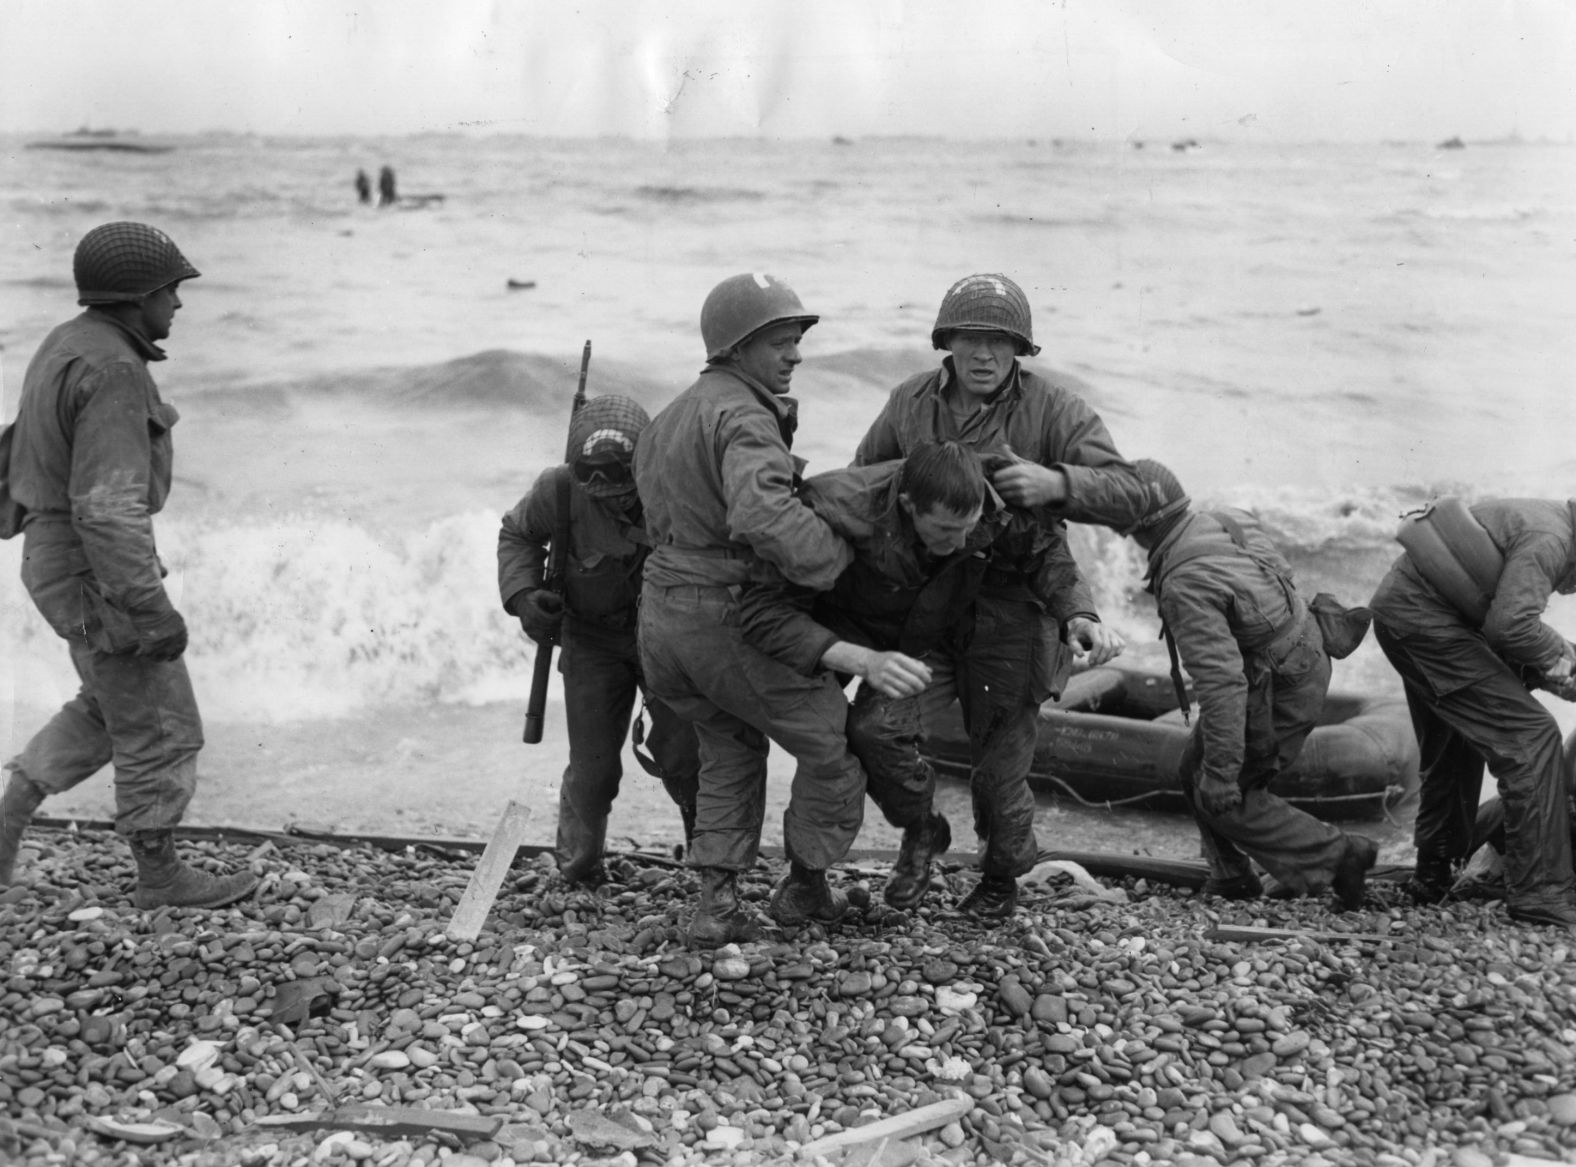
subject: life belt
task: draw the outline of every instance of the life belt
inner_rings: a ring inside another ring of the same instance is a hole
[[[1481,626],[1493,599],[1503,567],[1503,554],[1460,498],[1448,495],[1404,517],[1396,537],[1417,569],[1464,617]]]

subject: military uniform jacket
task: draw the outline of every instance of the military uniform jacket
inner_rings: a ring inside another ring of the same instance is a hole
[[[565,561],[564,600],[569,618],[614,629],[633,629],[641,582],[641,572],[648,548],[638,504],[629,512],[589,495],[573,478],[568,463],[546,468],[523,499],[503,518],[497,547],[499,591],[506,608],[520,590],[542,587],[549,546],[557,528],[559,483],[568,479],[570,511],[568,554]]]
[[[814,672],[827,649],[840,640],[881,651],[900,651],[915,658],[942,647],[965,626],[970,607],[988,572],[1006,572],[1027,578],[1034,598],[1063,622],[1081,614],[1095,620],[1093,599],[1067,547],[1059,525],[1048,529],[1027,512],[1008,507],[989,491],[984,515],[959,553],[938,561],[925,554],[910,520],[898,501],[901,460],[828,472],[805,480],[799,497],[854,548],[854,560],[828,591],[818,594],[780,584],[751,586],[740,605],[746,636],[757,647],[805,673]]]
[[[1552,500],[1508,499],[1482,501],[1469,508],[1504,557],[1503,569],[1481,631],[1494,652],[1514,668],[1545,672],[1556,665],[1564,652],[1565,639],[1541,619],[1551,594],[1576,592],[1576,503]],[[1431,629],[1460,628],[1466,620],[1418,571],[1404,552],[1380,585],[1370,604],[1378,620],[1395,632],[1427,634]],[[1479,668],[1464,657],[1460,676],[1434,678],[1445,692],[1477,680]]]
[[[173,455],[171,430],[180,415],[162,399],[146,364],[166,358],[161,349],[108,314],[89,310],[52,330],[27,368],[13,436],[10,493],[28,511],[28,522],[68,521],[90,568],[93,599],[112,610],[103,616],[109,623],[128,618],[138,638],[153,639],[173,631],[180,624],[163,585],[163,569],[156,551],[151,517],[163,508],[171,488]]]
[[[799,464],[789,451],[797,410],[793,398],[776,395],[735,369],[718,366],[705,369],[697,381],[660,412],[642,433],[635,451],[635,475],[653,548],[645,569],[645,582],[657,586],[733,586],[750,579],[757,556],[794,583],[813,588],[829,588],[852,559],[852,551],[794,493]]]
[[[960,425],[943,395],[954,375],[951,356],[946,357],[939,368],[912,377],[895,388],[856,451],[855,464],[868,464],[907,456],[917,445],[954,439],[984,455],[1011,452],[1028,461],[1061,471],[1066,476],[1068,496],[1064,504],[1043,508],[1044,517],[1124,527],[1132,514],[1141,513],[1147,496],[1134,468],[1120,456],[1103,421],[1084,399],[1067,386],[1025,369],[1016,361],[1011,376],[984,406]]]
[[[1189,513],[1150,551],[1148,584],[1193,684],[1198,703],[1205,772],[1235,782],[1243,765],[1250,667],[1282,668],[1277,650],[1291,639],[1289,635],[1307,618],[1306,608],[1290,583],[1291,567],[1248,512],[1232,510],[1249,550],[1239,548],[1225,527],[1208,513]]]

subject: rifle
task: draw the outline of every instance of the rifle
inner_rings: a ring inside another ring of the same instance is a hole
[[[542,742],[547,691],[552,669],[552,656],[558,638],[550,637],[542,640],[537,646],[522,739],[527,745]],[[557,500],[557,516],[542,586],[562,597],[570,533],[570,502],[567,478],[562,478]],[[588,339],[584,344],[578,384],[572,403],[570,425],[572,431],[574,418],[586,400],[586,386],[592,342]],[[576,452],[566,443],[565,462],[571,462]]]

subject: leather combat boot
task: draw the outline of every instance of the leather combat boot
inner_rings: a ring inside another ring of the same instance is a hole
[[[18,771],[12,771],[3,795],[0,799],[0,887],[10,886],[14,879],[16,861],[25,829],[34,813],[44,800],[46,794]]]
[[[760,930],[751,913],[741,906],[737,893],[737,872],[719,868],[700,868],[699,872],[701,885],[700,901],[688,933],[688,946],[699,949],[713,949],[729,943],[747,942],[760,938]]]
[[[215,876],[187,866],[176,854],[172,830],[167,830],[138,831],[130,837],[130,845],[138,871],[138,883],[132,898],[135,908],[146,909],[168,906],[178,907],[217,908],[232,904],[253,892],[260,881],[249,869],[223,876]]]
[[[607,874],[603,859],[607,822],[606,816],[588,828],[583,827],[573,816],[566,816],[561,809],[556,850],[558,855],[559,872],[564,883],[572,887],[594,888],[606,882]]]
[[[1451,861],[1446,858],[1430,857],[1419,854],[1413,874],[1404,886],[1407,895],[1417,904],[1439,904],[1450,896],[1455,879]]]
[[[1018,886],[1015,877],[985,875],[958,905],[959,911],[978,920],[998,920],[1010,917],[1015,910],[1018,900]]]
[[[1508,916],[1519,922],[1543,926],[1561,927],[1576,932],[1576,906],[1566,899],[1523,903],[1510,903],[1507,907]]]
[[[905,911],[917,907],[930,887],[931,860],[947,851],[951,841],[950,825],[945,817],[931,812],[919,826],[905,828],[898,857],[884,890],[884,898],[891,907]]]
[[[0,797],[0,888],[8,888],[16,876],[16,854],[22,847],[22,833],[32,821],[33,813],[44,800],[44,793],[17,770],[12,770],[11,781],[6,782],[4,795]]]
[[[1262,881],[1255,873],[1249,871],[1243,874],[1232,876],[1218,876],[1213,873],[1207,877],[1200,890],[1200,895],[1207,898],[1218,898],[1239,901],[1260,898],[1264,893]]]
[[[1348,835],[1344,853],[1337,865],[1331,886],[1339,908],[1344,911],[1353,911],[1360,907],[1364,895],[1367,872],[1374,866],[1377,858],[1378,846],[1373,840],[1361,835]]]
[[[770,900],[768,912],[777,923],[787,926],[800,926],[811,922],[835,923],[845,915],[849,906],[846,895],[829,887],[825,870],[813,870],[791,862],[789,874],[779,883]]]

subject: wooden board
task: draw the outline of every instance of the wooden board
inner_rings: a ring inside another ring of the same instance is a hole
[[[518,801],[510,800],[462,896],[446,932],[452,940],[474,940],[479,934],[495,902],[503,881],[523,841],[531,816],[530,808]]]

